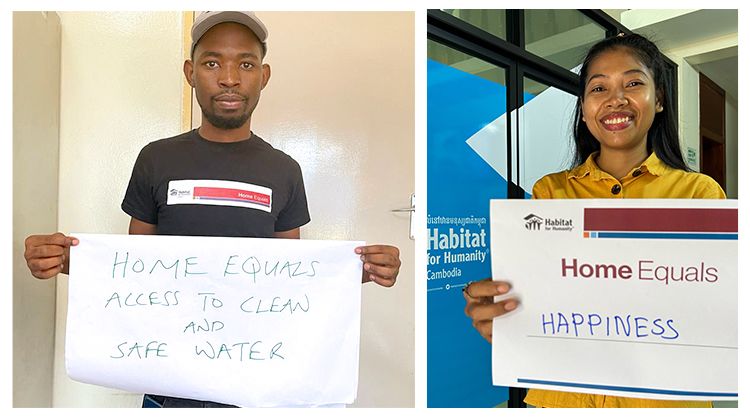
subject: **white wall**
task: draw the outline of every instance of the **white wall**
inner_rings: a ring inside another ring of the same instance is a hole
[[[690,168],[696,171],[700,171],[700,100],[699,95],[700,87],[698,71],[691,66],[688,62],[681,57],[677,56],[671,57],[678,65],[678,105],[679,131],[681,142],[681,148],[683,156],[687,162],[688,148],[692,148],[696,153],[696,159],[695,164],[689,164]]]
[[[48,407],[52,401],[52,378],[55,312],[55,281],[37,280],[30,274],[24,259],[24,240],[29,235],[40,232],[53,232],[57,230],[59,97],[60,93],[60,21],[56,13],[28,12],[15,12],[13,16],[13,92],[13,333],[13,407]]]
[[[135,158],[142,146],[153,140],[174,135],[180,131],[182,79],[182,18],[180,12],[120,13],[93,13],[61,12],[62,34],[59,229],[64,232],[109,233],[126,233],[129,219],[120,207]],[[54,407],[88,407],[139,406],[141,397],[121,392],[77,383],[67,378],[64,365],[65,318],[67,307],[67,276],[58,276],[56,346],[55,344]]]

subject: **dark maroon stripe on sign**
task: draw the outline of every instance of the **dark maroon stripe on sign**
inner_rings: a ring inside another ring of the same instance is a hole
[[[644,231],[663,232],[738,232],[738,216],[737,209],[675,209],[605,208],[584,208],[584,231],[631,231],[640,232]]]

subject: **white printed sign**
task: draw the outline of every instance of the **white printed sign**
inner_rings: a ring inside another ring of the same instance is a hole
[[[361,242],[170,236],[73,234],[81,243],[71,249],[68,314],[66,338],[66,369],[73,380],[135,392],[180,397],[253,407],[306,406],[352,403],[357,394],[362,262],[354,250]]]
[[[493,278],[511,281],[513,294],[519,298],[521,307],[493,321],[493,384],[498,385],[657,399],[690,400],[737,400],[737,204],[736,200],[491,200],[491,245]]]

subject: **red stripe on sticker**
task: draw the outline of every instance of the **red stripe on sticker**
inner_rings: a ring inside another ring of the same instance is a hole
[[[239,201],[261,204],[266,206],[270,206],[270,197],[269,195],[247,190],[212,187],[194,187],[194,197],[201,199],[213,199]]]
[[[590,231],[653,232],[729,232],[734,233],[738,232],[738,209],[702,209],[698,208],[684,209],[675,209],[661,208],[651,209],[629,208],[584,208],[584,230]]]

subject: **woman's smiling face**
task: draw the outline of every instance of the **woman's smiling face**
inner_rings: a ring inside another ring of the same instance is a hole
[[[662,106],[658,98],[652,72],[635,57],[629,49],[620,47],[606,51],[597,56],[589,65],[585,91],[582,104],[583,120],[591,133],[599,142],[604,153],[607,149],[620,150],[639,148],[646,149],[648,132],[653,122],[655,113],[662,111]]]

